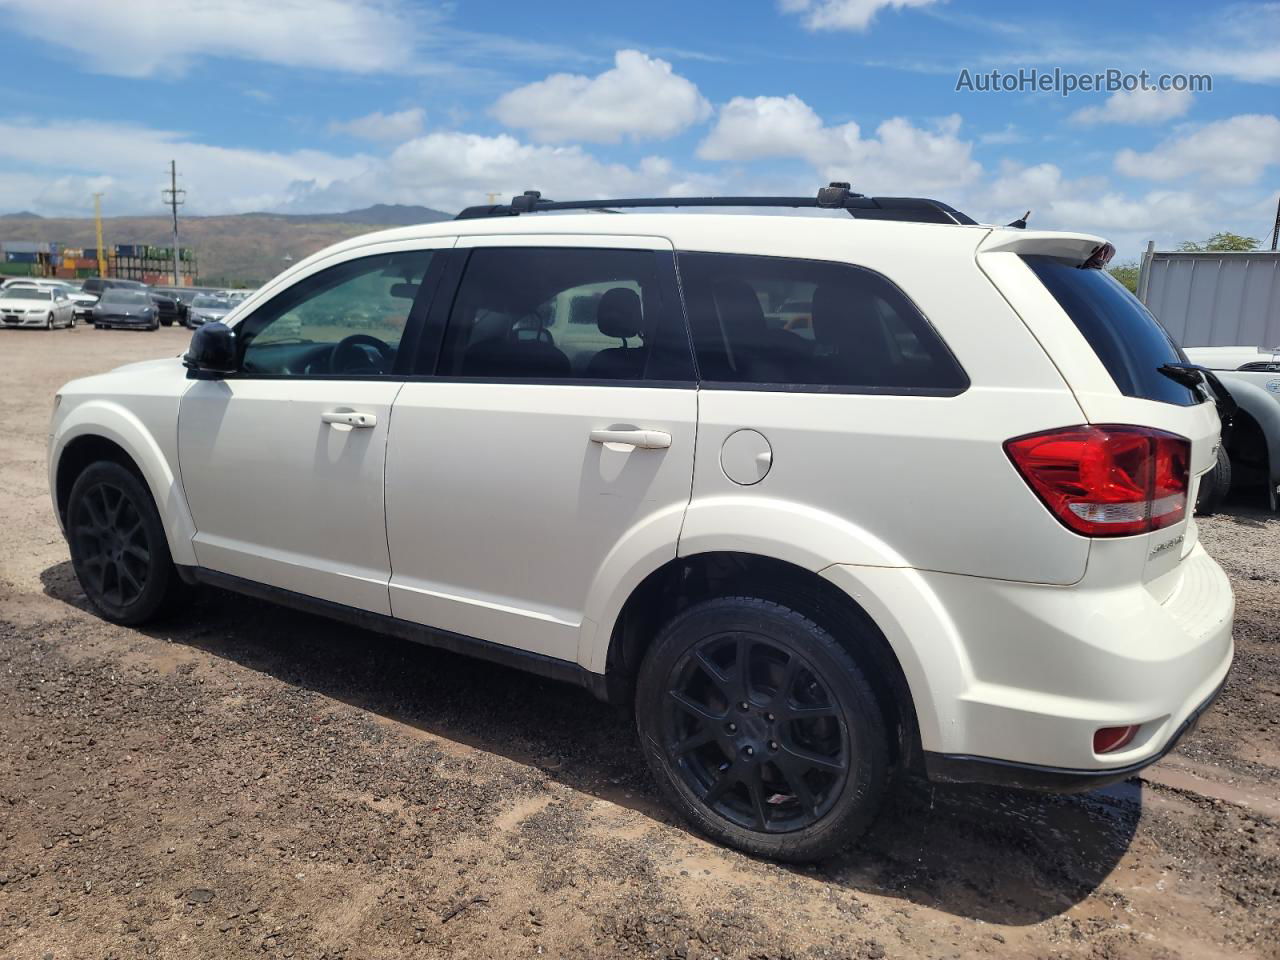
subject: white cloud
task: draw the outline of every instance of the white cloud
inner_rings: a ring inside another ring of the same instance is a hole
[[[1208,124],[1189,134],[1167,139],[1148,152],[1142,153],[1126,148],[1116,154],[1115,167],[1119,172],[1129,176],[1157,180],[1172,180],[1197,174],[1208,181],[1226,184],[1251,184],[1258,181],[1267,167],[1280,162],[1280,119],[1273,115],[1246,114]]]
[[[1075,112],[1070,118],[1073,122],[1083,124],[1158,124],[1185,115],[1193,104],[1193,95],[1187,90],[1148,90],[1136,89],[1131,91],[1119,91],[1113,94],[1100,106],[1087,107]]]
[[[168,183],[163,172],[166,160],[176,160],[190,213],[239,212],[272,208],[285,200],[296,182],[328,183],[357,176],[375,162],[368,155],[340,156],[315,150],[276,152],[201,144],[175,132],[93,121],[56,122],[0,121],[0,160],[7,167],[27,170],[23,178],[7,172],[0,180],[0,208],[16,209],[36,203],[42,213],[83,215],[90,203],[89,194],[96,188],[108,192],[104,201],[111,209],[132,212],[161,209],[160,189]]]
[[[831,29],[865,31],[879,12],[884,9],[898,10],[911,7],[925,7],[939,0],[780,0],[779,5],[784,12],[802,14],[806,27],[812,30]]]
[[[330,124],[330,132],[348,134],[358,138],[374,141],[401,142],[422,133],[426,113],[420,108],[412,108],[402,111],[384,114],[378,111],[344,122],[336,121]]]
[[[899,116],[881,123],[874,138],[864,138],[857,122],[828,126],[808,104],[794,95],[783,97],[735,98],[721,108],[714,128],[698,147],[698,156],[705,160],[741,162],[768,157],[794,157],[808,161],[825,180],[847,180],[860,192],[902,193],[960,186],[978,178],[982,167],[972,159],[972,144],[957,137],[962,121],[958,114],[945,117],[926,130]]]
[[[412,61],[414,31],[412,18],[399,12],[390,0],[220,0],[129,0],[125,6],[93,0],[60,0],[56,3],[0,0],[0,9],[6,11],[5,28],[29,35],[74,53],[78,63],[95,72],[134,77],[182,72],[201,57],[224,57],[368,74],[403,67]]]
[[[525,130],[538,142],[580,141],[614,143],[626,136],[634,140],[668,138],[708,117],[712,109],[692,82],[674,72],[670,63],[630,49],[616,52],[614,67],[594,77],[566,73],[556,74],[504,94],[493,107],[494,116],[507,127]]]

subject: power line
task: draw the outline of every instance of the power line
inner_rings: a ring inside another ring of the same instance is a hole
[[[178,207],[184,203],[185,190],[176,187],[176,161],[171,160],[170,168],[171,182],[170,188],[161,192],[162,196],[167,204],[171,206],[172,214],[172,240],[173,280],[174,286],[181,286],[179,240],[178,217]]]

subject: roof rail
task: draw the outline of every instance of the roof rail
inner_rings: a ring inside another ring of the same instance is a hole
[[[572,210],[595,210],[609,212],[632,208],[714,207],[774,207],[844,209],[855,218],[933,223],[973,225],[976,221],[945,203],[927,198],[899,197],[869,197],[850,191],[848,183],[835,182],[817,192],[816,197],[756,196],[663,197],[568,201],[545,200],[539,191],[529,190],[513,198],[509,204],[472,206],[460,211],[455,220],[521,215],[527,213]]]

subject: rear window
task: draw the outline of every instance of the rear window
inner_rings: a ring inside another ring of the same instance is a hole
[[[869,269],[833,262],[733,254],[680,252],[678,262],[701,381],[708,386],[736,387],[746,385],[766,389],[954,396],[969,386],[966,375],[924,316],[889,279]]]
[[[1176,345],[1158,321],[1137,298],[1103,269],[1081,269],[1076,261],[1041,255],[1023,255],[1024,260],[1062,307],[1091,346],[1123,394],[1132,397],[1186,406],[1201,402],[1201,395],[1160,373],[1159,366],[1182,359]]]

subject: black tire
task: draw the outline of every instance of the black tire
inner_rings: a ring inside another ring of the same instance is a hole
[[[1230,490],[1232,482],[1232,465],[1224,444],[1217,449],[1217,459],[1215,465],[1201,480],[1196,503],[1196,513],[1203,516],[1213,515],[1219,508]]]
[[[676,809],[700,832],[749,854],[790,862],[812,861],[834,855],[866,831],[886,790],[889,749],[884,720],[870,685],[855,659],[832,635],[800,612],[753,596],[711,599],[688,608],[663,627],[641,665],[636,692],[636,717],[641,746],[657,783]],[[746,687],[739,681],[745,661]]]
[[[171,327],[173,324],[173,318],[164,319],[159,322],[166,327]]]
[[[180,583],[170,553],[161,520],[148,489],[136,475],[116,462],[100,461],[88,466],[75,481],[68,499],[66,525],[73,566],[80,583],[91,603],[107,621],[135,626],[151,619],[178,593]]]
[[[49,313],[46,317],[45,328],[47,330],[53,330],[53,314]]]

